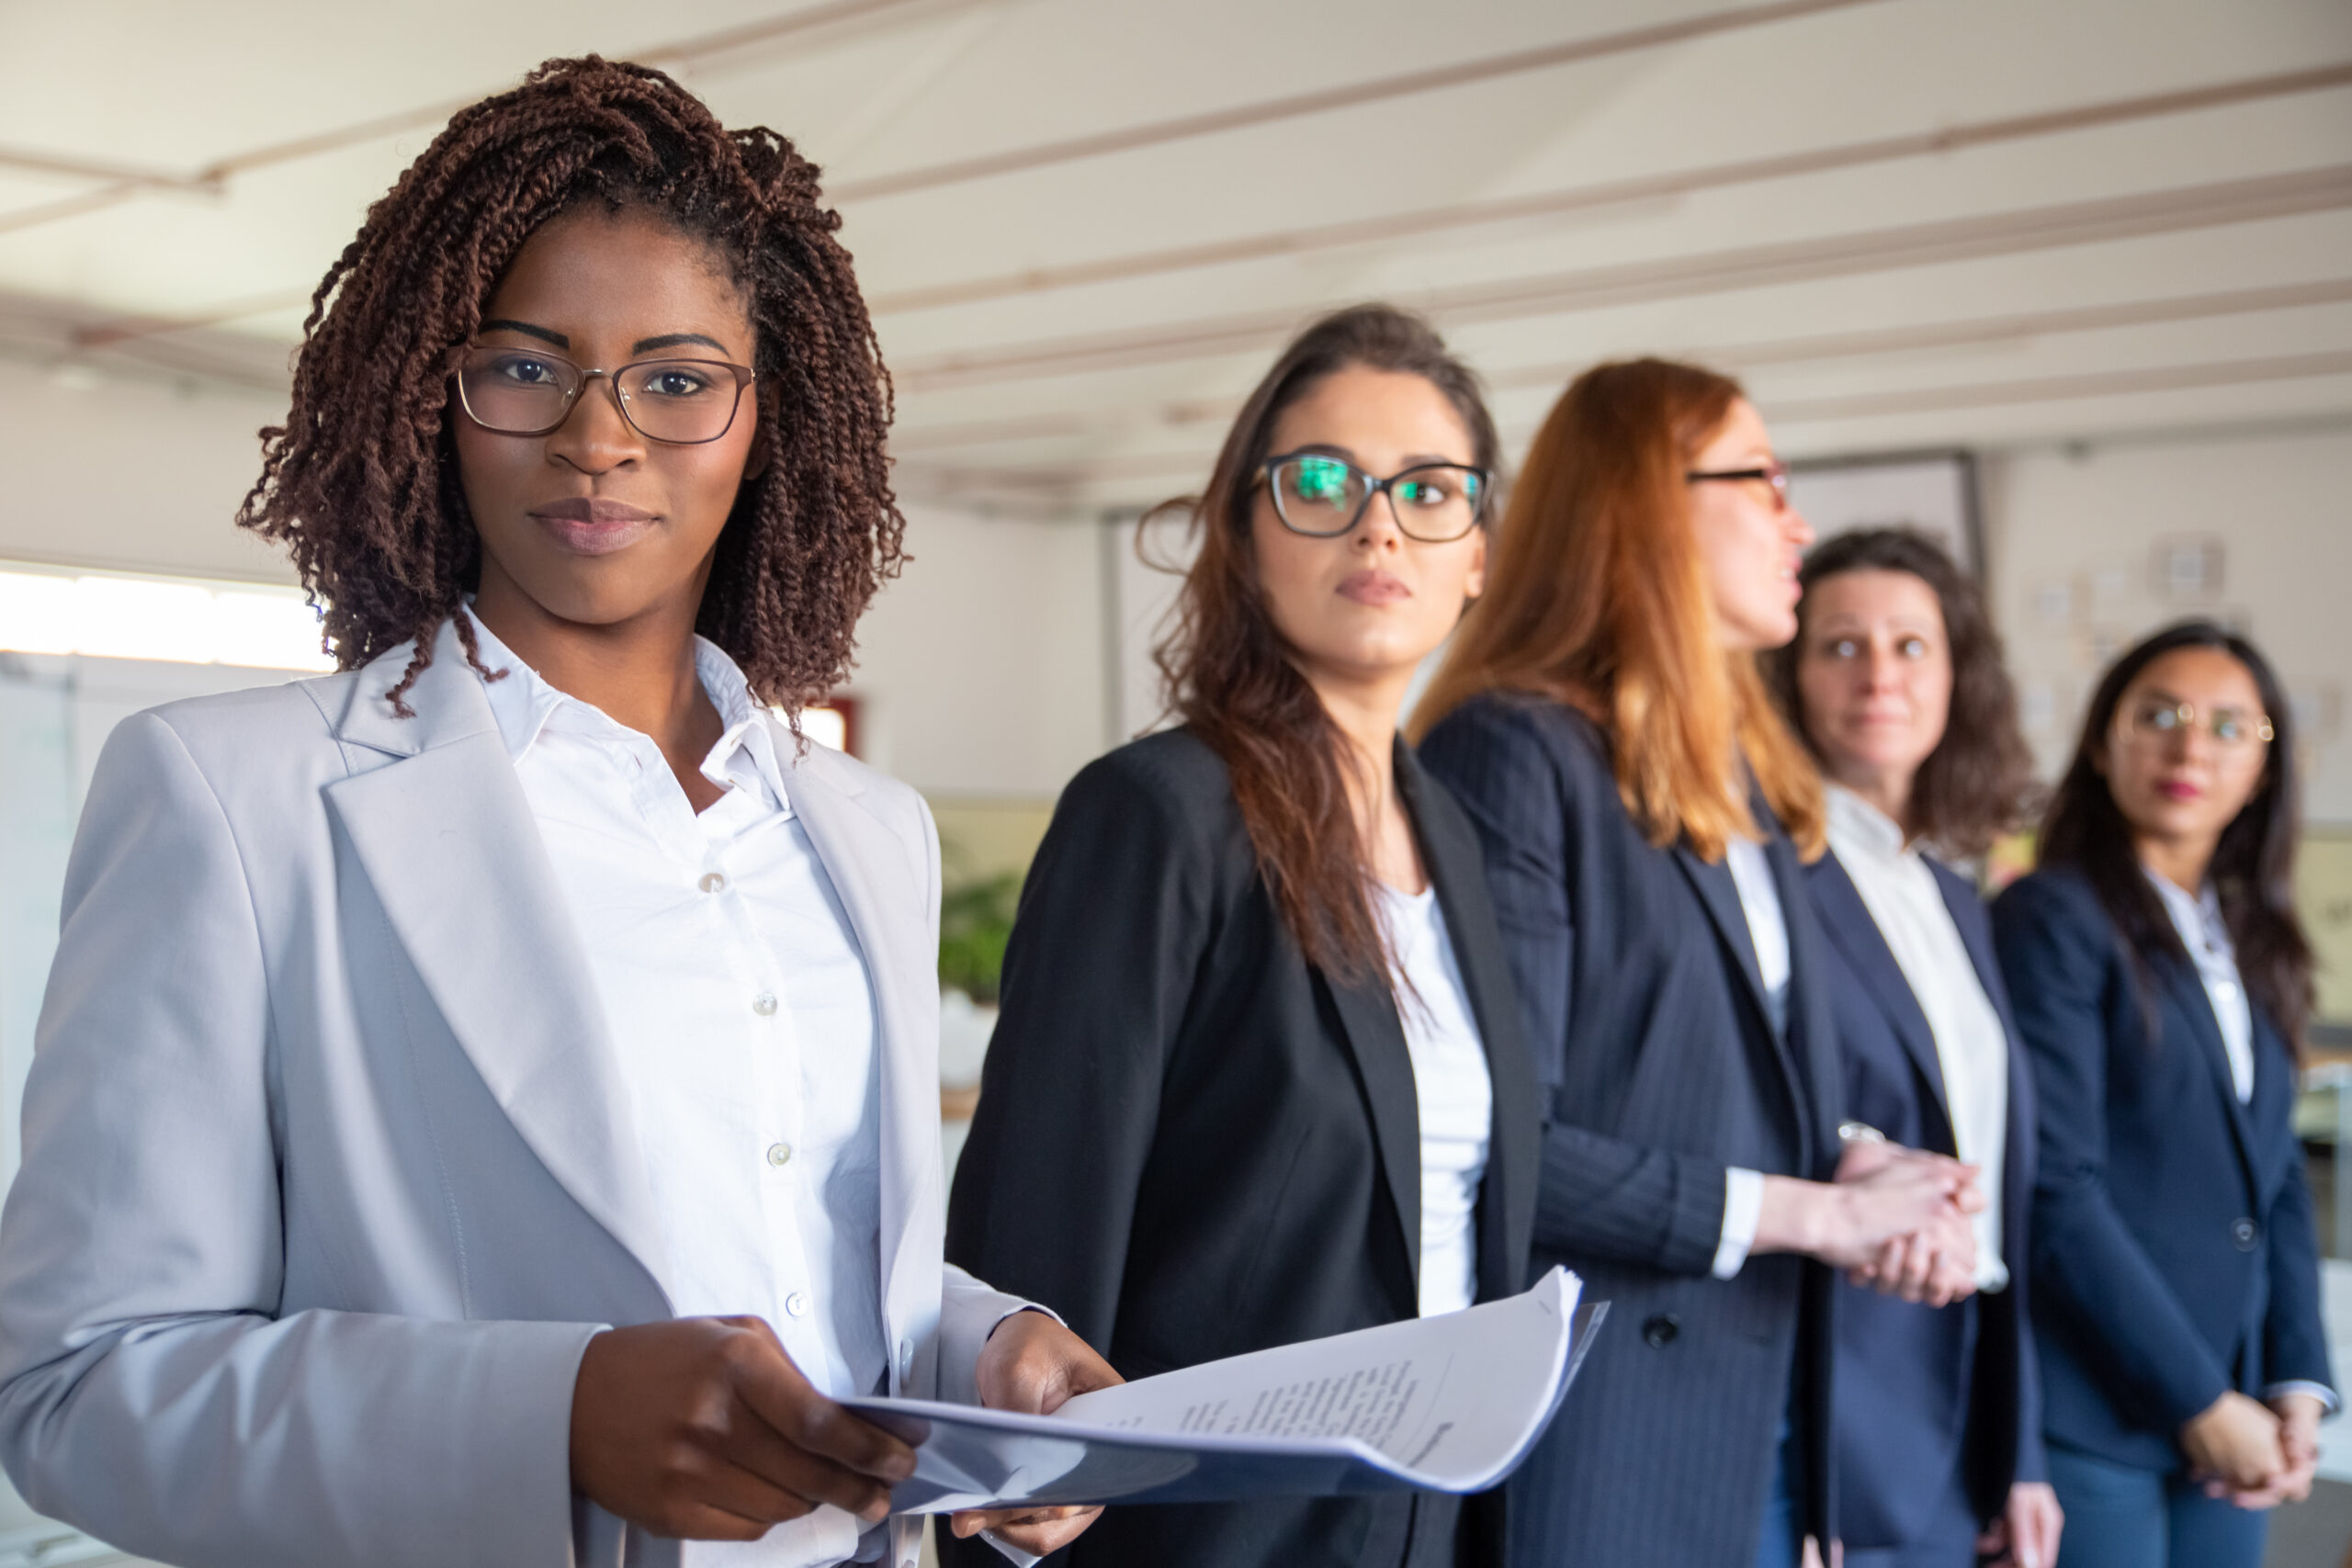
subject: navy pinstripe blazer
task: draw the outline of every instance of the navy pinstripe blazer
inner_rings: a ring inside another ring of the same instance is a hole
[[[1745,917],[1728,869],[1680,847],[1655,848],[1621,804],[1603,732],[1571,708],[1538,698],[1489,694],[1458,707],[1423,739],[1420,757],[1477,825],[1504,942],[1520,989],[1545,1111],[1532,1269],[1565,1262],[1611,1311],[1575,1390],[1541,1447],[1510,1483],[1510,1560],[1515,1565],[1605,1563],[1614,1568],[1729,1568],[1752,1562],[1793,1375],[1808,1448],[1806,1513],[1815,1529],[1831,1517],[1835,1469],[1827,1444],[1831,1273],[1820,1265],[1786,1255],[1754,1258],[1728,1282],[1710,1276],[1723,1225],[1726,1166],[1826,1179],[1838,1163],[1837,1042],[1818,978],[1820,937],[1792,845],[1776,835],[1768,852],[1791,939],[1792,982],[1785,1039],[1770,1027]]]

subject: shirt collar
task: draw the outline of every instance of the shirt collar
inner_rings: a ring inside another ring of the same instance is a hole
[[[2154,886],[2178,932],[2193,953],[2202,946],[2219,952],[2230,951],[2229,937],[2215,889],[2209,880],[2195,896],[2143,864],[2143,874]]]
[[[764,784],[778,803],[789,809],[789,797],[764,708],[757,703],[739,665],[717,645],[697,635],[693,641],[696,676],[718,711],[725,730],[699,766],[705,777],[724,788],[755,782]],[[634,734],[599,709],[553,687],[469,614],[482,665],[492,672],[481,684],[509,759],[519,761],[558,716],[626,735]],[[748,763],[752,777],[741,776],[737,767],[739,757]]]
[[[1826,793],[1830,831],[1840,840],[1887,863],[1916,855],[1917,851],[1907,848],[1903,828],[1876,807],[1842,784],[1829,783]]]

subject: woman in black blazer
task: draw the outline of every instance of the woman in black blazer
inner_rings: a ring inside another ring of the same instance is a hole
[[[1989,1202],[1976,1218],[1978,1292],[1953,1303],[1904,1303],[1856,1286],[1839,1286],[1835,1342],[1838,1522],[1848,1568],[1974,1568],[1981,1549],[2021,1568],[2052,1568],[2062,1519],[2042,1458],[2039,1388],[2026,1310],[2034,1127],[2030,1083],[1993,953],[1989,920],[1975,890],[1928,851],[1977,855],[2017,819],[2032,772],[1999,645],[1973,585],[1933,540],[1905,529],[1869,529],[1839,535],[1812,553],[1802,570],[1799,637],[1768,666],[1781,701],[1827,776],[1829,852],[1804,871],[1805,886],[1827,938],[1820,951],[1839,1042],[1846,1117],[1895,1142],[1962,1157],[1978,1168]]]
[[[1793,635],[1797,554],[1809,538],[1759,419],[1734,382],[1703,370],[1652,360],[1600,367],[1574,382],[1540,431],[1498,537],[1494,590],[1469,616],[1420,713],[1437,717],[1419,750],[1475,821],[1538,1062],[1545,1123],[1532,1268],[1566,1262],[1611,1310],[1569,1403],[1509,1488],[1510,1559],[1515,1565],[1705,1568],[1793,1563],[1801,1535],[1829,1538],[1828,1269],[1898,1264],[1885,1282],[1913,1294],[1944,1287],[1968,1246],[1966,1173],[1952,1161],[1902,1153],[1852,1185],[1831,1186],[1840,1166],[1838,1070],[1815,925],[1798,875],[1822,835],[1818,782],[1764,693],[1752,655]],[[1926,1226],[1938,1234],[1894,1258],[1889,1245]]]
[[[2250,643],[2216,625],[2190,622],[2163,631],[2125,654],[2101,682],[2041,833],[2041,869],[2014,885],[1994,906],[1996,944],[2035,1075],[2041,1131],[2032,1220],[2033,1315],[2040,1348],[2051,1472],[2067,1516],[2064,1568],[2250,1568],[2263,1558],[2267,1507],[2308,1495],[2316,1459],[2316,1422],[2336,1404],[2321,1314],[2312,1205],[2292,1120],[2301,1033],[2311,1010],[2312,958],[2295,911],[2291,876],[2300,815],[2289,705],[2273,671]]]
[[[1522,1288],[1532,1210],[1536,1129],[1531,1074],[1471,827],[1396,738],[1396,720],[1416,664],[1448,635],[1483,580],[1485,502],[1497,446],[1474,378],[1418,319],[1370,306],[1326,319],[1295,342],[1243,408],[1197,511],[1204,536],[1162,662],[1182,727],[1125,746],[1083,770],[1065,792],[1025,886],[1005,963],[1001,1010],[950,1204],[948,1256],[995,1267],[997,1283],[1052,1306],[1129,1378],[1507,1296]],[[1074,1563],[1437,1568],[1498,1562],[1498,1528],[1448,1495],[1113,1507],[1070,1553]]]

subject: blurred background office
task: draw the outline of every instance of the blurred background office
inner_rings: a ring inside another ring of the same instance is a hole
[[[1426,310],[1487,379],[1510,455],[1575,371],[1608,355],[1666,353],[1740,375],[1796,469],[1793,498],[1820,530],[1902,523],[1938,532],[1986,586],[2044,775],[2058,765],[2099,667],[2151,627],[2193,612],[2249,631],[2282,668],[2305,750],[2304,914],[2322,953],[2319,1021],[2301,1111],[2340,1349],[2351,1344],[2352,1135],[2352,8],[2339,0],[708,0],[658,7],[607,0],[294,4],[288,0],[0,0],[0,1179],[13,1173],[21,1086],[79,795],[107,729],[137,707],[324,667],[288,565],[229,523],[257,467],[256,428],[283,417],[288,362],[315,282],[379,194],[458,107],[551,55],[602,51],[673,71],[729,122],[774,124],[823,164],[898,383],[897,474],[915,560],[868,615],[857,676],[815,729],[925,791],[949,849],[944,1108],[967,1116],[1012,889],[1064,781],[1159,716],[1148,651],[1184,543],[1172,529],[1134,547],[1140,509],[1199,484],[1241,394],[1296,326],[1333,303],[1378,297]],[[2352,1546],[2352,1432],[2335,1426],[2316,1503],[2278,1516],[2271,1562],[2335,1565]],[[121,1561],[0,1498],[0,1566]],[[2008,844],[1984,872],[2013,875],[2030,846]]]

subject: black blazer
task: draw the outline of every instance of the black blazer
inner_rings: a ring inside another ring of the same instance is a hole
[[[2040,1386],[2026,1310],[2035,1126],[2031,1078],[1996,963],[1986,909],[1970,884],[1928,856],[1928,866],[2007,1039],[2008,1114],[2000,1177],[2002,1251],[2010,1279],[2005,1290],[1934,1310],[1839,1282],[1837,1332],[1836,1407],[1840,1534],[1849,1551],[1894,1548],[1918,1540],[1939,1496],[1937,1482],[1959,1461],[1979,1521],[1999,1516],[2013,1483],[2047,1479],[2041,1433]],[[1805,870],[1805,884],[1827,937],[1823,956],[1843,1057],[1844,1112],[1906,1146],[1957,1154],[1936,1042],[1911,987],[1846,870],[1831,853]]]
[[[2177,1428],[2231,1388],[2256,1395],[2282,1381],[2334,1385],[2322,1320],[2312,1202],[2291,1121],[2297,1070],[2287,1043],[2257,1006],[2254,1010],[2255,1089],[2250,1105],[2238,1103],[2212,1006],[2192,967],[2167,953],[2148,955],[2153,979],[2144,998],[2120,935],[2086,880],[2072,869],[2049,869],[2018,880],[1994,905],[1996,943],[2036,1079],[2041,1130],[2031,1236],[2037,1328],[2049,1440],[2142,1469],[2170,1472],[2181,1464]]]
[[[986,1060],[978,1109],[954,1181],[945,1252],[994,1286],[1048,1304],[1128,1378],[1417,1316],[1420,1175],[1417,1098],[1411,1060],[1385,977],[1340,986],[1307,964],[1272,902],[1219,757],[1181,728],[1126,745],[1085,768],[1065,791],[1025,886],[1004,966],[1001,1014]],[[1532,1213],[1537,1123],[1531,1075],[1471,828],[1399,742],[1396,771],[1487,1050],[1495,1103],[1489,1153],[1476,1219],[1479,1300],[1522,1289]],[[1068,1552],[1072,1563],[1180,1568],[1453,1565],[1454,1499],[1402,1495],[1112,1508]],[[1499,1561],[1498,1528],[1478,1521],[1496,1542],[1474,1562]]]
[[[1488,878],[1536,1052],[1546,1120],[1532,1269],[1566,1263],[1612,1311],[1553,1430],[1509,1485],[1513,1564],[1746,1568],[1756,1554],[1764,1504],[1794,1374],[1807,1450],[1806,1528],[1826,1535],[1833,1488],[1827,1397],[1832,1274],[1790,1254],[1751,1257],[1728,1282],[1710,1274],[1723,1228],[1726,1166],[1818,1179],[1833,1175],[1838,1156],[1837,1043],[1820,979],[1820,940],[1792,845],[1776,834],[1767,848],[1790,939],[1792,975],[1785,1039],[1769,1025],[1751,939],[1730,871],[1683,848],[1653,847],[1622,805],[1602,731],[1578,712],[1543,699],[1492,694],[1463,705],[1429,733],[1419,751],[1479,828]]]

